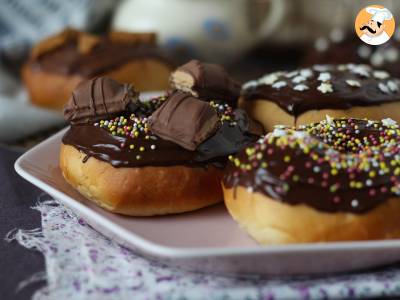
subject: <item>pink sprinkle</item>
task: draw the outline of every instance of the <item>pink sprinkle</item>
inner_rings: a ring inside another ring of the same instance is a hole
[[[329,174],[326,172],[324,172],[322,176],[324,180],[325,179],[328,179],[329,178]]]
[[[383,193],[386,193],[387,191],[387,187],[381,187],[380,191]]]
[[[315,182],[314,178],[310,177],[310,179],[309,177],[307,181],[309,184],[313,184]]]
[[[376,194],[376,190],[374,189],[370,189],[369,192],[370,197],[371,196],[375,196]]]
[[[311,162],[307,161],[305,164],[306,169],[307,168],[311,168],[312,165]]]
[[[335,196],[333,199],[334,204],[335,203],[339,203],[341,200],[339,196]]]
[[[268,156],[269,155],[272,155],[274,152],[273,148],[269,148],[267,151]]]

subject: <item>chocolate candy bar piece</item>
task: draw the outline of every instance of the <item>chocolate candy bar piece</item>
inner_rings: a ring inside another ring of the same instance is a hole
[[[171,94],[167,100],[149,117],[149,127],[152,132],[162,138],[173,142],[189,150],[195,150],[197,146],[214,133],[219,127],[219,118],[217,113],[208,102],[198,99],[187,93],[177,91]]]
[[[71,98],[64,108],[64,115],[65,119],[73,124],[87,123],[109,117],[126,110],[129,105],[138,101],[138,94],[130,84],[121,84],[107,77],[101,77],[85,81],[79,84],[72,94]]]
[[[240,87],[239,83],[232,79],[224,69],[220,66],[215,64],[203,63],[197,60],[192,60],[186,64],[183,65],[173,72],[171,76],[171,84],[174,89],[180,90],[192,94],[193,96],[201,98],[208,101],[213,100],[221,100],[225,101],[232,106],[235,107],[240,94]]]

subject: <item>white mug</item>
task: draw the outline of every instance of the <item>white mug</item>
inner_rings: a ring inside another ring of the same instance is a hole
[[[217,62],[222,63],[227,62],[237,57],[275,31],[283,19],[286,11],[286,0],[266,0],[259,7],[255,4],[262,1],[258,0],[252,4],[251,0],[135,0],[125,0],[117,9],[113,21],[113,30],[144,32],[149,31],[157,32],[160,44],[168,50],[183,60],[195,57],[211,62]],[[255,13],[260,13],[260,9],[266,10],[264,16],[259,24],[254,24]]]

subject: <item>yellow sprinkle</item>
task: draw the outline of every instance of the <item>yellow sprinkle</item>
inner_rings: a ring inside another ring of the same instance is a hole
[[[255,150],[253,149],[255,148],[246,148],[246,154],[249,156],[253,154]]]
[[[240,160],[237,158],[235,158],[234,161],[235,166],[238,167],[240,166]]]

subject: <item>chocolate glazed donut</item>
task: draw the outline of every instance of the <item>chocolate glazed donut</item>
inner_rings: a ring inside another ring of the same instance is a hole
[[[136,33],[112,32],[105,36],[97,36],[71,29],[67,29],[42,41],[34,47],[28,60],[22,69],[22,77],[30,96],[30,100],[37,105],[60,110],[68,101],[71,94],[80,82],[99,76],[107,76],[121,82],[134,84],[139,91],[152,91],[166,89],[168,85],[168,78],[173,68],[172,64],[167,57],[156,45],[156,37],[154,33]]]
[[[120,84],[108,78],[97,78],[80,84],[73,94],[64,111],[64,116],[72,125],[63,137],[60,155],[60,166],[65,179],[84,196],[102,207],[113,212],[135,216],[146,216],[179,213],[198,209],[222,201],[222,190],[220,184],[228,155],[239,151],[259,137],[257,128],[242,110],[234,110],[227,104],[221,101],[204,101],[181,91],[175,91],[147,102],[141,102],[138,98],[138,94],[129,84]]]
[[[340,65],[319,65],[290,72],[276,72],[265,76],[257,80],[250,81],[243,86],[239,107],[243,108],[256,120],[262,123],[267,131],[271,131],[277,125],[298,126],[318,122],[324,119],[326,114],[336,118],[348,117],[378,120],[389,117],[400,123],[400,91],[399,80],[390,76],[386,71],[376,70],[366,65],[344,64]]]
[[[226,205],[235,219],[260,243],[290,243],[394,238],[400,236],[400,224],[397,220],[400,212],[400,129],[394,120],[386,119],[381,122],[357,119],[333,119],[329,117],[319,123],[303,126],[297,129],[281,126],[235,157],[231,157],[223,182]]]

